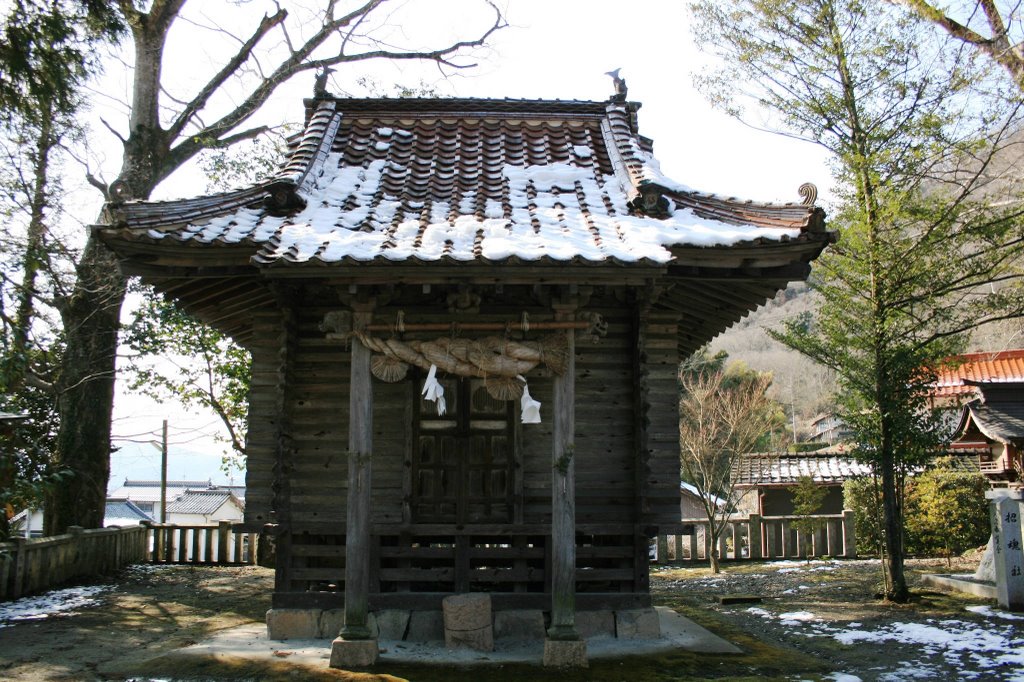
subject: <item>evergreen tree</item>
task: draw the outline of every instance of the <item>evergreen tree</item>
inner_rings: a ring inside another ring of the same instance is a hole
[[[798,518],[792,522],[792,529],[803,536],[803,552],[809,561],[811,555],[810,549],[812,534],[821,527],[821,520],[814,517],[821,509],[828,491],[816,483],[811,476],[805,475],[799,478],[796,485],[789,487],[793,501],[793,512]]]
[[[1020,122],[1020,102],[1003,97],[1006,84],[971,52],[920,30],[918,20],[898,7],[855,0],[737,0],[722,2],[696,2],[697,37],[726,60],[722,66],[700,82],[712,99],[737,116],[749,116],[742,106],[751,102],[779,132],[818,143],[831,151],[839,201],[831,223],[841,231],[840,243],[819,260],[813,277],[822,302],[814,315],[790,323],[775,337],[835,371],[838,380],[840,413],[855,433],[857,456],[874,464],[880,479],[884,516],[886,597],[901,603],[909,598],[904,569],[902,481],[908,468],[935,452],[940,443],[939,422],[925,395],[944,359],[962,349],[965,332],[979,324],[1019,315],[1024,309],[1016,284],[1020,277],[1021,209],[1016,183],[993,169],[1013,167],[994,163]]]

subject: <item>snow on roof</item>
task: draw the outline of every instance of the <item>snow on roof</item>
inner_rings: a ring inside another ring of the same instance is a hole
[[[110,492],[107,498],[114,499],[128,499],[134,502],[159,502],[161,498],[160,481],[136,481],[126,480],[124,485]],[[210,481],[197,481],[180,480],[176,481],[167,481],[166,499],[170,500],[180,495],[189,489],[208,489],[211,485]]]
[[[734,482],[738,487],[781,485],[795,485],[803,476],[809,476],[814,482],[822,484],[840,484],[849,479],[871,475],[870,465],[854,458],[851,446],[838,445],[817,451],[802,453],[750,453],[739,458],[732,471]],[[960,470],[975,473],[979,471],[975,453],[969,449],[950,448],[947,453],[953,466]]]
[[[297,200],[286,210],[269,209],[258,194],[224,195],[180,202],[131,202],[119,207],[126,225],[152,241],[186,244],[250,244],[259,247],[252,261],[261,265],[357,262],[567,261],[664,264],[673,259],[673,246],[714,247],[765,240],[772,242],[795,240],[817,219],[814,206],[795,204],[756,204],[701,195],[664,176],[634,128],[635,106],[618,103],[463,100],[388,101],[384,100],[339,100],[319,103],[280,174],[267,187],[289,186]],[[638,209],[637,196],[655,187],[654,211]]]
[[[684,481],[680,481],[680,487],[681,491],[685,491],[698,498],[703,497],[697,487]],[[721,507],[726,504],[725,500],[715,495],[709,493],[704,496],[713,501],[715,505]]]

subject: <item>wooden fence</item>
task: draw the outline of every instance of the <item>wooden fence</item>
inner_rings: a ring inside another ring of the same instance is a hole
[[[235,533],[230,522],[222,522],[217,525],[203,526],[176,526],[168,524],[148,524],[126,528],[83,529],[73,526],[67,534],[41,538],[18,538],[10,542],[0,543],[0,601],[11,599],[46,590],[80,578],[113,573],[130,564],[149,563],[162,564],[225,565],[255,564],[256,558],[256,533]]]
[[[72,526],[67,534],[41,538],[18,538],[10,542],[0,543],[0,600],[15,599],[24,595],[45,590],[78,578],[112,573],[130,564],[145,562],[147,554],[147,529],[141,526],[132,528],[110,528],[85,530]]]
[[[253,533],[234,532],[231,522],[223,521],[217,525],[191,526],[181,526],[169,524],[149,524],[150,534],[148,561],[155,564],[234,565],[255,564],[257,535]]]
[[[719,538],[718,557],[722,560],[767,560],[829,556],[834,557],[855,558],[856,552],[853,512],[848,510],[841,514],[812,516],[818,523],[815,531],[807,534],[796,532],[792,523],[801,516],[761,516],[755,513],[745,517],[732,516]],[[687,519],[682,522],[685,527],[693,528],[689,534],[657,536],[657,561],[662,564],[674,562],[707,561],[710,551],[710,538],[707,519]]]

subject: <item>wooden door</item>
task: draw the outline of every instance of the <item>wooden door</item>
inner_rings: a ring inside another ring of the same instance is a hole
[[[495,400],[487,393],[483,380],[451,377],[443,381],[447,406],[446,414],[439,416],[433,403],[418,399],[412,468],[413,520],[418,523],[509,523],[513,514],[513,402]]]

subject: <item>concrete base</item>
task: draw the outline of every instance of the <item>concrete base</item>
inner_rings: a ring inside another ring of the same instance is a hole
[[[349,668],[370,665],[377,651],[372,640],[350,641],[329,648],[330,638],[282,641],[268,640],[266,625],[254,623],[213,633],[201,643],[173,651],[167,656],[184,658],[205,657],[215,660],[234,658],[271,663],[286,660],[290,665],[308,667],[314,677],[332,658],[332,665]],[[655,612],[659,615],[661,638],[624,640],[602,634],[586,641],[585,659],[597,661],[635,656],[681,651],[709,654],[743,654],[740,649],[666,607],[656,607]],[[436,665],[450,670],[464,666],[497,666],[509,664],[536,665],[544,660],[546,645],[542,639],[507,639],[498,641],[494,652],[478,652],[467,649],[447,650],[438,635],[428,642],[403,641],[400,645],[385,644],[376,665],[397,664]],[[555,665],[568,664],[579,660],[577,642],[555,642],[550,661]],[[456,671],[450,678],[485,679],[486,674],[460,676]],[[352,656],[353,652],[344,648],[355,647],[361,657]]]
[[[508,610],[495,612],[494,617],[494,636],[496,640],[513,639],[542,640],[545,636],[544,617],[542,610]]]
[[[544,667],[559,668],[588,668],[587,645],[585,640],[568,641],[547,639],[544,643],[543,662]]]
[[[377,663],[379,656],[379,649],[377,640],[373,639],[365,640],[347,640],[340,638],[333,639],[329,665],[333,668],[345,669],[370,667]]]
[[[928,574],[923,574],[920,581],[926,585],[954,590],[987,599],[998,599],[996,584],[992,582],[978,580],[968,575]]]
[[[661,637],[661,633],[658,614],[653,608],[616,611],[615,615],[616,635],[618,639],[628,640],[643,639],[657,639]]]
[[[600,611],[578,611],[575,615],[576,630],[581,638],[588,639],[596,637],[615,637],[615,612],[606,610]]]
[[[344,622],[344,613],[343,609],[324,610],[320,609],[269,609],[266,614],[267,633],[269,639],[283,641],[293,639],[321,639],[332,638],[338,635]]]

